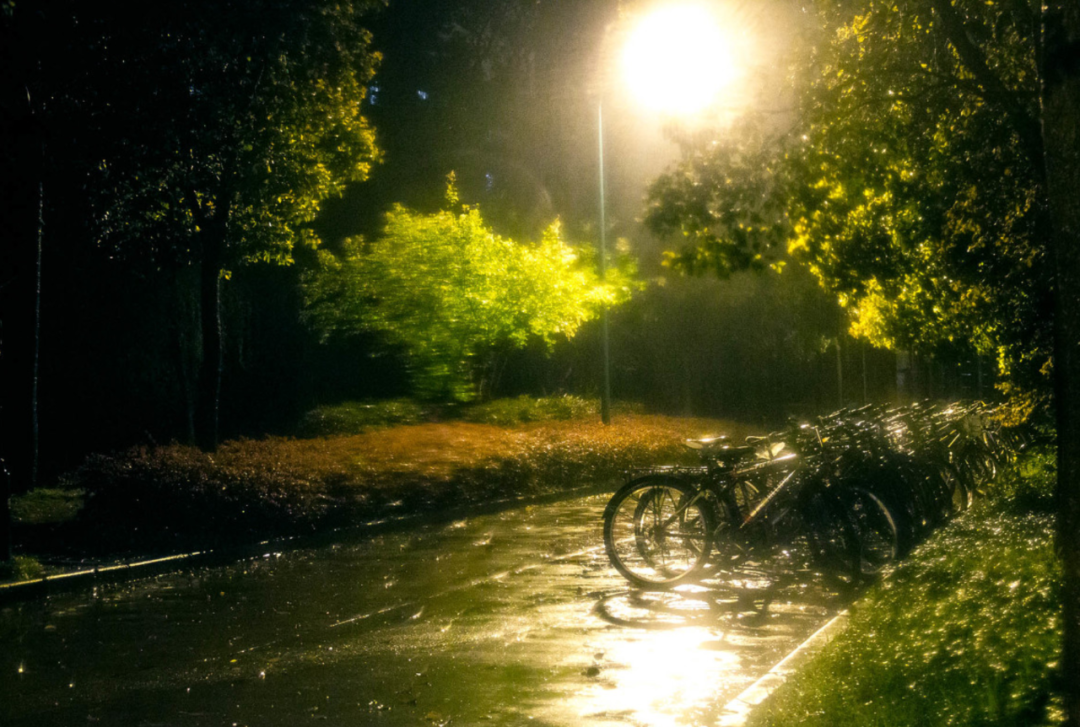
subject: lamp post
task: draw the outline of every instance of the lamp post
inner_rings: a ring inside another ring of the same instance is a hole
[[[602,98],[597,104],[598,134],[599,188],[600,265],[601,283],[606,282],[606,222],[604,164],[603,109]],[[611,412],[609,315],[608,306],[604,305],[601,311],[601,336],[603,375],[601,395],[601,422],[606,425],[610,424]]]
[[[633,94],[642,105],[667,114],[690,115],[705,108],[722,88],[738,77],[738,67],[730,51],[731,46],[713,15],[701,4],[674,4],[661,7],[640,19],[630,33],[622,57],[624,75]],[[597,104],[599,180],[600,269],[602,283],[606,279],[607,258],[604,158],[603,91]],[[601,341],[603,374],[601,394],[601,419],[605,425],[610,423],[611,412],[609,319],[606,305],[601,312]]]

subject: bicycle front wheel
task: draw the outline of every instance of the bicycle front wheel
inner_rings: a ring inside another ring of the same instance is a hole
[[[611,563],[625,578],[638,587],[668,587],[693,579],[704,567],[709,557],[714,519],[709,505],[691,485],[677,478],[664,475],[649,475],[632,481],[616,492],[607,505],[604,515],[604,543]]]
[[[849,487],[844,490],[842,495],[846,511],[854,528],[858,553],[858,564],[859,574],[865,578],[873,578],[897,560],[899,552],[899,545],[897,529],[891,514],[879,498],[867,490],[857,487]]]
[[[831,491],[815,490],[804,497],[800,505],[800,514],[804,528],[804,534],[813,559],[817,567],[827,579],[838,585],[852,585],[863,576],[858,541],[854,526],[843,505]]]

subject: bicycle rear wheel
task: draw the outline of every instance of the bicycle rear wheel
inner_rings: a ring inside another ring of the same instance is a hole
[[[616,492],[606,507],[604,515],[604,543],[611,563],[627,580],[639,587],[669,587],[696,577],[704,568],[710,553],[713,518],[710,506],[703,498],[695,498],[696,490],[691,485],[675,477],[663,475],[649,475],[632,481]]]

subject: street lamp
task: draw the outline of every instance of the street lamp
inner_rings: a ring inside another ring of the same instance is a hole
[[[738,67],[731,43],[722,30],[716,17],[706,6],[699,4],[677,4],[660,6],[641,18],[629,33],[622,55],[623,77],[633,96],[645,108],[671,115],[689,115],[705,109],[722,90],[738,77]],[[605,207],[603,93],[597,108],[599,175],[600,270],[602,281],[606,279],[606,211]],[[610,424],[610,351],[608,311],[605,306],[601,313],[603,380],[601,395],[601,417],[604,424]]]
[[[629,33],[622,55],[623,74],[626,84],[638,103],[649,109],[671,115],[690,115],[705,109],[722,90],[736,80],[740,74],[732,40],[727,36],[715,14],[702,4],[663,5],[643,17]]]

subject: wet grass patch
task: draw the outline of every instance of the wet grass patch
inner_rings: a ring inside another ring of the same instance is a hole
[[[407,399],[395,399],[378,401],[351,401],[335,405],[321,406],[306,413],[299,422],[296,432],[299,437],[315,437],[356,434],[389,427],[421,423],[435,416],[434,411],[413,400]]]
[[[15,555],[10,561],[0,562],[0,581],[24,581],[41,577],[46,570],[37,558],[31,556]]]
[[[83,505],[83,493],[80,489],[39,488],[11,498],[11,509],[12,517],[16,524],[25,525],[39,525],[68,522],[77,516]]]
[[[561,421],[600,416],[600,404],[599,400],[566,395],[537,398],[524,396],[496,400],[469,405],[462,408],[458,414],[464,421],[502,426],[513,426],[530,422]],[[644,407],[635,403],[618,401],[612,403],[612,415],[619,416],[644,413]]]
[[[903,726],[964,725],[1048,725],[1061,723],[1056,667],[1060,645],[1060,571],[1053,547],[1053,519],[1046,509],[1053,481],[1052,460],[1046,454],[1033,456],[1004,474],[991,497],[923,543],[887,580],[870,591],[852,610],[849,627],[753,713],[749,725]]]
[[[425,403],[410,399],[401,399],[370,401],[353,401],[318,407],[306,413],[297,425],[296,435],[304,438],[360,434],[391,427],[432,422],[463,421],[504,427],[536,422],[563,421],[600,416],[600,400],[567,395],[538,398],[525,396],[465,404],[445,404]],[[614,402],[613,410],[614,415],[639,414],[645,412],[643,406],[630,402]]]

